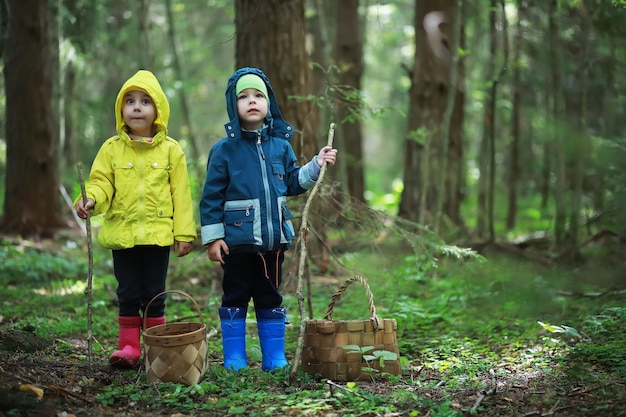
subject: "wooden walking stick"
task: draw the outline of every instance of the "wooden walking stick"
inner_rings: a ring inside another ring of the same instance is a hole
[[[93,253],[91,229],[90,218],[90,214],[87,212],[86,223],[86,230],[89,262],[88,267],[88,271],[87,288],[85,292],[87,296],[87,321],[88,333],[87,337],[88,347],[88,358],[90,366],[93,367],[92,344],[93,337],[92,324],[92,299],[93,277]],[[77,162],[77,168],[83,202],[83,204],[86,204],[87,198],[83,174],[83,167],[81,162]]]
[[[297,341],[296,351],[292,365],[290,375],[290,380],[293,381],[300,363],[302,352],[304,335],[306,328],[306,310],[304,302],[303,287],[303,278],[307,257],[307,246],[308,214],[312,202],[322,183],[328,164],[324,161],[317,181],[310,193],[307,199],[303,210],[301,223],[299,231],[300,239],[299,264],[298,269],[296,294],[300,312],[300,322],[299,335]],[[331,123],[328,134],[328,141],[327,145],[332,147],[334,136],[334,123]]]

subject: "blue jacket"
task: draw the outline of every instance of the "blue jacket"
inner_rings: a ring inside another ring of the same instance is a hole
[[[303,167],[298,166],[295,154],[290,143],[294,128],[282,118],[269,79],[261,70],[254,68],[241,68],[232,74],[228,81],[225,95],[229,120],[225,127],[227,136],[216,143],[209,152],[206,177],[200,204],[200,214],[202,243],[207,244],[219,239],[224,239],[231,253],[244,252],[262,252],[279,249],[284,250],[290,246],[294,237],[294,230],[291,220],[292,216],[287,207],[287,197],[301,194],[313,187],[319,175],[320,170],[315,157]],[[264,127],[254,132],[241,130],[237,110],[235,87],[238,79],[247,72],[259,75],[267,84],[269,108]]]

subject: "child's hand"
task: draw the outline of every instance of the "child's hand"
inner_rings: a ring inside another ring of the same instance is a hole
[[[174,252],[177,252],[177,257],[181,257],[185,256],[191,252],[193,248],[193,244],[190,242],[184,242],[175,240],[174,243]]]
[[[317,162],[320,167],[322,167],[324,162],[331,166],[335,164],[336,158],[337,150],[329,146],[324,146],[320,151],[317,158]]]
[[[229,249],[227,245],[223,239],[219,239],[212,242],[207,245],[207,251],[209,259],[212,261],[220,262],[220,264],[225,264],[223,256],[229,254]]]
[[[84,202],[83,204],[83,199],[81,197],[76,204],[76,212],[78,216],[82,219],[86,219],[89,211],[90,210],[95,206],[95,201],[92,199],[87,199],[85,204]]]

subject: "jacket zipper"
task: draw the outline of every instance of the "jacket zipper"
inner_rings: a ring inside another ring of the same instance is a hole
[[[265,156],[262,148],[261,137],[261,133],[257,131],[257,147],[259,155],[262,173],[263,184],[265,193],[265,199],[267,216],[268,242],[268,249],[272,249],[274,245],[273,228],[271,212],[271,203],[270,192],[267,169],[265,163]]]
[[[139,166],[137,167],[139,180],[138,200],[139,202],[138,219],[137,223],[139,226],[139,236],[137,241],[144,241],[144,228],[145,210],[144,203],[145,205],[144,190],[145,186],[144,181],[145,172],[143,146],[143,140],[140,144],[137,154],[138,154],[138,160]]]

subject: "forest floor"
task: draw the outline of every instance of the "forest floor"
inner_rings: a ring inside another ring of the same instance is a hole
[[[534,416],[610,417],[626,415],[626,405],[623,401],[626,390],[626,379],[606,381],[603,369],[588,369],[590,380],[605,381],[594,384],[583,384],[579,381],[546,375],[534,370],[510,370],[506,377],[495,376],[482,382],[489,389],[447,390],[444,384],[445,375],[431,371],[416,371],[404,372],[400,381],[359,382],[360,390],[388,399],[399,390],[416,390],[414,386],[405,382],[417,379],[435,381],[431,388],[419,388],[421,395],[436,404],[449,400],[450,415],[511,416],[525,417]],[[224,416],[223,411],[215,414],[207,411],[198,413],[178,412],[174,409],[155,411],[142,411],[139,405],[136,409],[102,405],[95,397],[113,383],[120,386],[137,384],[142,375],[141,366],[136,372],[119,370],[109,367],[105,357],[96,358],[96,365],[91,367],[83,360],[69,358],[66,352],[46,349],[46,353],[26,355],[4,351],[0,353],[0,416],[25,416],[60,417],[83,416],[162,416],[181,417],[189,415]],[[31,335],[23,334],[3,335],[2,346],[41,344],[40,340]],[[376,416],[428,415],[427,410],[419,414],[399,413],[377,414],[358,414]],[[275,386],[273,394],[277,396],[285,395],[291,390],[285,387]],[[321,416],[339,416],[335,412],[302,413],[302,415]],[[75,349],[82,349],[86,355],[86,341],[76,341]],[[42,399],[37,399],[37,393],[31,387],[42,389]],[[445,416],[445,409],[431,415]],[[467,410],[462,414],[453,414],[453,410]],[[86,375],[90,382],[85,384]],[[328,385],[330,391],[334,386]],[[417,406],[414,411],[420,412]]]
[[[610,360],[601,360],[579,354],[577,359],[541,367],[521,364],[518,356],[534,354],[530,347],[511,339],[511,360],[504,359],[476,373],[466,385],[450,384],[453,368],[441,369],[423,365],[420,356],[411,358],[400,376],[358,382],[358,389],[349,384],[329,381],[313,382],[309,379],[299,379],[294,384],[274,383],[265,385],[266,394],[285,401],[296,393],[324,391],[324,399],[343,396],[342,407],[350,408],[344,401],[354,401],[354,413],[321,407],[316,410],[305,405],[295,406],[292,411],[273,412],[252,400],[248,402],[250,409],[238,408],[225,413],[224,408],[195,410],[191,406],[164,405],[166,395],[159,394],[161,402],[154,407],[149,404],[156,389],[148,395],[150,387],[141,382],[145,377],[142,363],[134,370],[121,371],[108,365],[108,354],[101,349],[92,353],[92,366],[88,362],[88,343],[84,337],[40,337],[35,320],[32,326],[11,326],[0,310],[0,416],[36,416],[55,417],[92,416],[97,417],[158,416],[162,417],[252,415],[361,416],[407,417],[424,416],[434,417],[475,415],[495,417],[565,416],[580,417],[598,416],[609,417],[626,416],[626,359],[625,346],[606,345],[611,352],[604,352]],[[377,398],[375,404],[387,402],[394,405],[386,411],[377,410],[369,412],[357,404],[360,398]],[[127,401],[119,401],[125,394],[117,392],[118,401],[104,402],[101,395],[116,388],[135,387],[139,385],[144,388],[129,391]],[[221,384],[211,373],[220,368],[221,354],[209,351],[207,380]],[[626,287],[622,276],[611,290],[614,296],[611,304],[625,306],[623,291]],[[239,376],[237,380],[242,385],[253,385],[257,382],[255,374]],[[617,325],[620,341],[626,340],[626,325],[621,317]],[[552,353],[548,349],[541,354],[548,356],[568,348],[554,344]],[[219,392],[214,396],[201,396],[201,401],[218,401]],[[410,406],[403,398],[420,398]],[[219,344],[219,335],[213,334],[214,343]],[[230,386],[225,391],[243,389]]]

